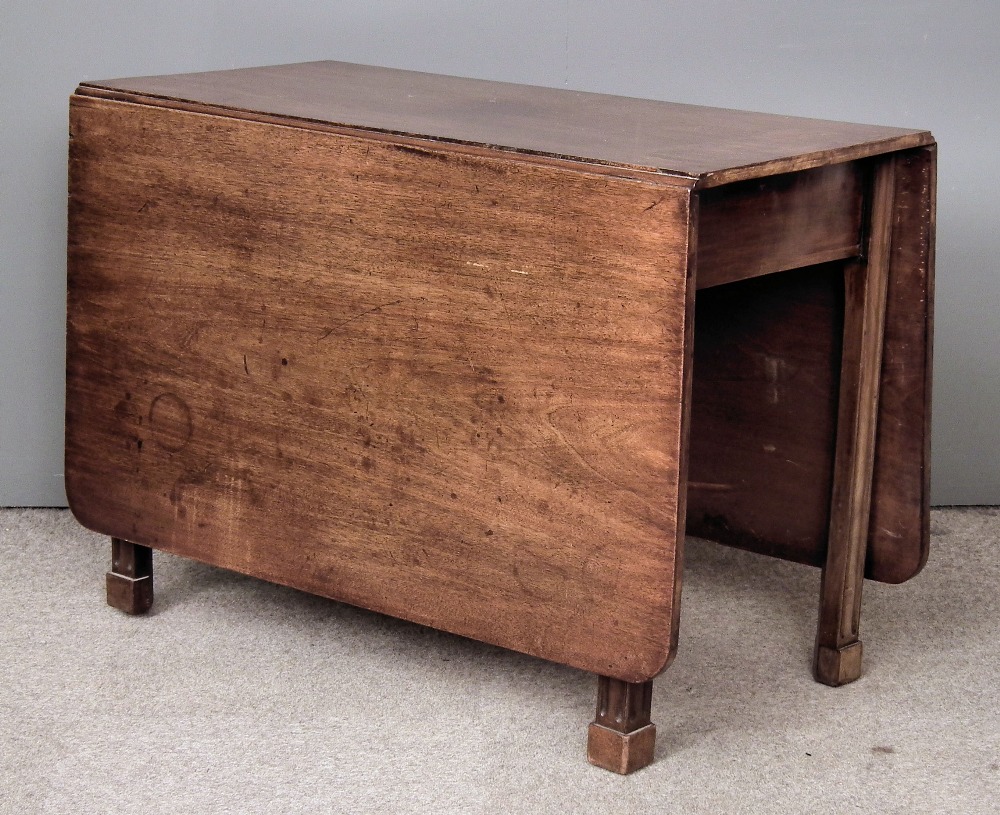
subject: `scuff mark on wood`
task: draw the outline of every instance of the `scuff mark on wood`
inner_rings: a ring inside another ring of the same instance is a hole
[[[319,338],[317,342],[321,341],[329,337],[332,333],[345,326],[371,314],[376,313],[386,308],[400,304],[409,300],[423,300],[426,298],[402,298],[390,302],[381,304],[365,310],[345,320],[326,330]]]
[[[726,483],[698,482],[694,481],[689,481],[687,485],[689,489],[696,489],[705,491],[720,492],[731,492],[735,490],[734,485]]]

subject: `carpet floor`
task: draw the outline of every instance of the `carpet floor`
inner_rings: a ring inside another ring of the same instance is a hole
[[[679,654],[655,686],[652,709],[659,736],[654,765],[625,778],[589,766],[585,757],[586,726],[592,718],[596,682],[591,675],[160,553],[155,556],[156,603],[148,616],[134,619],[106,606],[103,593],[110,548],[107,539],[82,529],[66,510],[0,510],[0,667],[0,813],[66,813],[527,813],[1000,813],[1000,508],[947,508],[933,511],[931,560],[918,578],[899,586],[866,583],[862,618],[865,664],[862,680],[837,690],[815,684],[809,674],[819,571],[697,541],[688,541]]]

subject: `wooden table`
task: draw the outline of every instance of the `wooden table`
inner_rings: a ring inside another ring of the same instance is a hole
[[[930,133],[732,111],[325,62],[85,84],[71,98],[66,486],[77,519],[114,540],[108,602],[136,614],[152,603],[152,547],[580,668],[600,676],[597,716],[589,731],[590,761],[626,773],[652,761],[651,686],[677,650],[684,532],[824,568],[814,675],[830,685],[860,676],[859,608],[863,577],[897,583],[914,575],[926,560],[928,536],[928,425],[935,149]]]

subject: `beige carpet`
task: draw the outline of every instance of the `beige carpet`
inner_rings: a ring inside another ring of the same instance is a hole
[[[656,763],[630,778],[589,767],[584,756],[585,729],[591,718],[596,681],[586,674],[158,553],[155,561],[157,600],[150,617],[130,618],[105,606],[102,587],[110,546],[60,510],[0,510],[0,597],[4,625],[0,648],[0,812],[7,813],[797,813],[995,813],[1000,811],[1000,508],[935,510],[931,561],[919,578],[901,586],[867,585],[862,622],[866,651],[865,676],[852,686],[834,690],[813,683],[809,675],[818,571],[689,540],[679,657],[656,684],[652,715],[659,729]]]

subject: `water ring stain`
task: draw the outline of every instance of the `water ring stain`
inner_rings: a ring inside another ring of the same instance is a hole
[[[175,453],[180,451],[188,444],[193,432],[193,425],[191,411],[186,402],[173,393],[163,393],[154,398],[149,410],[149,421],[154,441],[161,447],[169,452]]]

